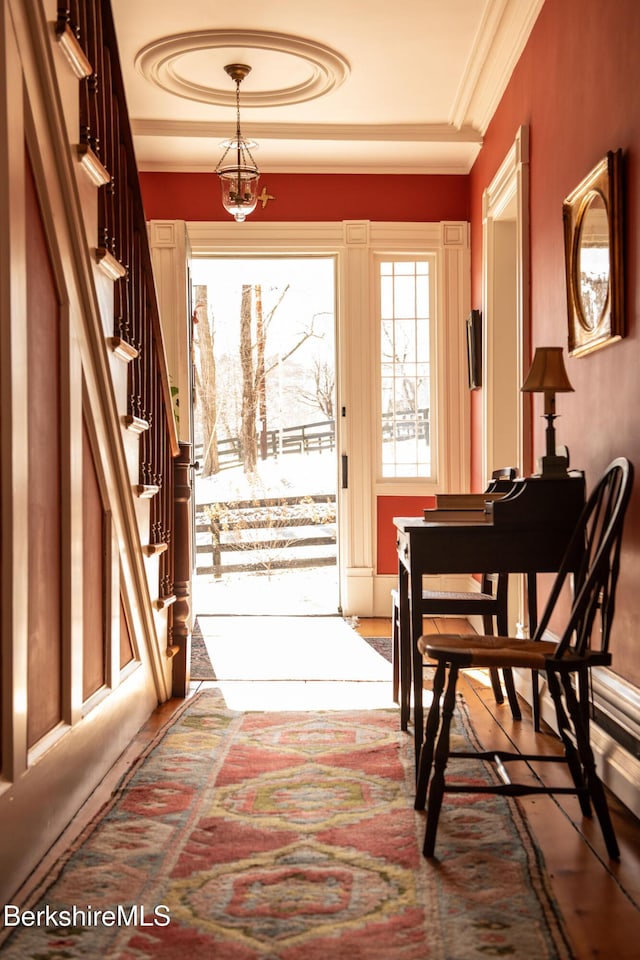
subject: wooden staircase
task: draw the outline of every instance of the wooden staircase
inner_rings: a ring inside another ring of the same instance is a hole
[[[109,0],[0,0],[2,97],[0,101],[0,212],[4,230],[0,254],[2,324],[0,434],[1,619],[0,675],[0,898],[8,903],[126,749],[159,702],[184,694],[190,679],[190,445],[178,442],[151,258]]]
[[[180,448],[173,414],[166,359],[146,227],[110,3],[87,0],[71,0],[59,4],[55,35],[78,81],[78,161],[95,190],[95,261],[111,287],[103,317],[115,401],[120,420],[123,446],[134,499],[134,508],[160,655],[170,659],[182,651],[177,638],[188,642],[188,612],[182,601],[176,618],[175,552],[177,547],[189,552],[188,523],[181,524],[188,542],[176,545],[174,534],[174,470],[185,470],[190,457],[187,450],[179,462]],[[171,670],[165,669],[167,688],[184,693],[188,655],[183,648],[180,676],[171,676]],[[183,581],[178,588],[183,598],[189,594]]]

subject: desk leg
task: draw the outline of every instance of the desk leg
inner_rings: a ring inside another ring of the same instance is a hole
[[[398,618],[399,703],[400,707],[400,726],[403,731],[407,731],[410,712],[411,692],[411,678],[412,672],[411,663],[409,599],[408,594],[408,573],[403,564],[399,562],[398,587],[399,600]]]
[[[424,736],[423,687],[423,661],[417,645],[418,640],[422,634],[422,576],[412,570],[409,576],[409,598],[411,630],[410,634],[413,683],[414,715],[414,738],[416,769],[417,774],[420,750]]]
[[[528,608],[529,616],[529,630],[531,638],[533,638],[537,629],[537,580],[535,572],[530,572],[527,576]],[[537,670],[531,670],[532,688],[532,699],[533,725],[536,732],[540,731],[540,710],[539,687],[539,678]]]

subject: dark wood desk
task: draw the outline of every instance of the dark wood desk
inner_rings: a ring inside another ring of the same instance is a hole
[[[417,761],[423,737],[424,717],[422,683],[422,658],[416,645],[422,631],[421,595],[423,575],[430,574],[521,573],[527,575],[530,632],[533,636],[537,622],[536,573],[557,571],[585,500],[584,476],[576,474],[564,479],[528,478],[514,481],[511,491],[503,498],[492,503],[490,514],[469,514],[474,519],[450,521],[444,520],[428,521],[420,517],[396,518],[399,583],[399,613],[400,631],[409,631],[414,702],[414,736]],[[406,671],[408,667],[401,659],[400,668]],[[406,682],[412,682],[405,671]]]

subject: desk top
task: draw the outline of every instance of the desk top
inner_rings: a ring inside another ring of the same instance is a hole
[[[421,517],[396,517],[394,523],[398,532],[398,558],[403,565],[425,573],[453,573],[557,571],[585,501],[584,477],[580,476],[563,479],[529,478],[514,482],[512,493],[490,505],[492,513],[469,511],[469,518],[429,521]]]
[[[438,511],[439,516],[433,519],[424,517],[395,517],[393,521],[396,527],[403,532],[417,528],[448,528],[452,525],[473,527],[493,525],[493,516],[482,511],[464,511],[464,515],[455,511],[449,511],[453,516],[444,516]]]
[[[488,525],[496,528],[523,529],[541,526],[552,529],[559,525],[562,529],[570,530],[574,528],[585,501],[585,483],[583,474],[577,474],[562,478],[531,477],[514,480],[507,494],[493,501],[487,501],[484,510],[426,510],[423,517],[394,517],[394,525],[400,529],[462,525],[467,526]],[[462,495],[461,502],[466,502],[467,495]],[[454,498],[448,500],[453,504]]]

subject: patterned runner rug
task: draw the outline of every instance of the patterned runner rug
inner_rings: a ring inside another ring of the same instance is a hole
[[[216,680],[215,672],[205,643],[201,625],[198,618],[194,620],[191,642],[191,660],[190,667],[192,680]]]
[[[398,728],[397,711],[297,713],[241,713],[228,710],[218,690],[208,690],[187,702],[120,784],[108,806],[48,878],[34,910],[40,925],[16,927],[1,951],[6,960],[100,958],[104,960],[329,960],[472,960],[499,957],[543,960],[572,957],[541,860],[515,803],[491,796],[448,799],[438,834],[438,860],[426,861],[420,855],[425,818],[413,811],[412,743]],[[488,776],[480,763],[474,773],[481,782]],[[460,722],[457,736],[467,736]]]

